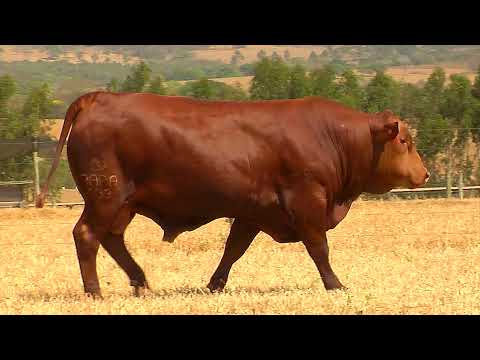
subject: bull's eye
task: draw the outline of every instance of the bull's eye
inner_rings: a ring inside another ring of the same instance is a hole
[[[404,139],[400,139],[400,143],[402,144],[406,144],[406,140]]]

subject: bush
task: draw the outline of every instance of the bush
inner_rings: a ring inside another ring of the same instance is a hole
[[[76,189],[76,185],[69,168],[68,161],[64,159],[61,159],[58,167],[50,183],[49,188],[48,195],[52,201],[58,201],[60,198],[62,188]],[[39,163],[40,181],[42,185],[45,182],[51,167],[52,160],[44,160]]]
[[[178,94],[184,96],[191,96],[197,98],[216,100],[247,100],[247,94],[241,88],[232,86],[219,82],[205,79],[201,79],[201,80],[190,82],[184,85],[178,89]]]

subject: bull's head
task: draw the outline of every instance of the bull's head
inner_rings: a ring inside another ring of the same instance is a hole
[[[374,193],[383,193],[398,187],[416,188],[422,186],[427,182],[430,175],[423,163],[421,158],[418,153],[414,142],[408,128],[407,124],[403,122],[390,111],[386,111],[376,114],[370,119],[370,129],[375,150],[376,163],[374,171],[367,191]]]

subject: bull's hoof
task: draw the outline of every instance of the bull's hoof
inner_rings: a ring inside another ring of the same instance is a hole
[[[341,290],[345,291],[349,289],[348,288],[341,284],[339,280],[336,278],[330,278],[324,280],[324,284],[326,291]]]
[[[325,285],[325,289],[328,291],[338,290],[347,291],[348,289],[347,287],[342,285],[343,284],[338,284],[340,285],[328,285],[330,286]]]
[[[163,242],[173,243],[175,239],[175,237],[171,236],[166,236],[164,235],[162,239]]]
[[[162,240],[162,241],[170,243],[173,243],[177,237],[181,234],[181,231],[170,229],[164,229],[164,234]]]
[[[103,300],[103,297],[99,291],[93,291],[95,292],[90,291],[86,291],[85,294],[86,297],[95,300]]]
[[[329,288],[325,287],[327,291],[332,291],[336,290],[347,291],[348,289],[348,288],[342,285],[338,287],[333,287]]]
[[[150,288],[147,281],[140,282],[138,281],[133,280],[129,282],[131,283],[130,284],[133,288],[133,295],[136,297],[142,297],[146,295],[147,290],[151,289]]]
[[[136,297],[144,297],[146,295],[148,288],[147,288],[143,286],[136,286],[134,287],[133,288],[133,295]]]
[[[220,278],[221,279],[212,279],[208,285],[207,286],[211,293],[219,293],[223,292],[226,282],[225,280]]]

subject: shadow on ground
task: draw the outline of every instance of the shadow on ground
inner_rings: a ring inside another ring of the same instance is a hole
[[[266,296],[283,294],[291,292],[313,292],[324,291],[316,286],[302,288],[300,287],[268,287],[264,288],[254,287],[249,287],[230,289],[226,288],[222,293],[211,293],[207,287],[201,287],[181,286],[181,287],[169,289],[155,289],[147,291],[145,295],[139,299],[159,298],[162,299],[173,298],[181,296],[219,296],[224,295],[228,296],[243,295],[266,295]],[[20,294],[15,297],[18,301],[35,302],[66,301],[83,301],[92,299],[81,292],[75,292],[57,292],[53,293],[43,292],[35,292]],[[134,298],[133,292],[103,293],[104,301],[128,298]]]

